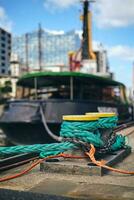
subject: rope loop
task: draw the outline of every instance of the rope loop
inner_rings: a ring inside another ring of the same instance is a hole
[[[105,128],[103,129],[107,128],[105,129],[110,128],[115,128],[117,125],[118,118],[119,117],[116,116],[112,117],[100,118],[98,121],[98,128]]]
[[[69,131],[69,130],[71,131],[76,130],[81,131],[85,131],[85,130],[93,132],[93,131],[97,130],[98,126],[98,121],[86,122],[75,122],[63,121],[62,125],[61,126],[62,131],[64,128],[64,131]]]
[[[0,147],[0,155],[9,155],[26,153],[30,153],[34,152],[39,153],[40,157],[43,158],[52,155],[57,155],[60,153],[62,153],[71,149],[78,149],[80,145],[83,146],[81,145],[89,146],[89,144],[93,144],[96,148],[106,152],[111,151],[115,151],[125,146],[125,137],[117,134],[116,138],[109,138],[106,145],[103,141],[100,133],[98,128],[111,128],[115,127],[116,124],[118,119],[117,117],[110,117],[108,118],[103,118],[99,119],[99,123],[97,120],[88,122],[86,121],[77,122],[67,121],[63,121],[62,126],[61,124],[60,137],[62,138],[62,142],[58,143],[46,144],[24,145],[19,146],[7,147]],[[66,139],[70,139],[70,141],[68,140]]]
[[[96,131],[95,133],[95,130],[97,130],[97,126],[98,122],[97,121],[91,122],[70,122],[64,121],[61,126],[60,135],[61,137],[66,138],[75,138],[90,144],[91,143],[95,145],[95,147],[102,147],[104,144],[100,137],[100,134]]]

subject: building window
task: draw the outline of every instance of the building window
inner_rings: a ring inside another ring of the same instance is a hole
[[[3,74],[5,74],[5,69],[2,69],[1,72]]]
[[[11,34],[8,34],[8,37],[11,38]]]
[[[1,40],[4,41],[7,39],[5,37],[1,37]]]
[[[4,45],[2,42],[1,47],[5,47],[5,43]]]
[[[1,33],[4,34],[7,32],[1,29]]]
[[[5,60],[5,57],[3,56],[1,56],[1,60]]]
[[[11,75],[11,71],[9,69],[8,74]]]
[[[4,54],[5,54],[6,51],[5,50],[1,50],[1,53]]]
[[[5,63],[1,63],[1,66],[4,67],[5,65]]]

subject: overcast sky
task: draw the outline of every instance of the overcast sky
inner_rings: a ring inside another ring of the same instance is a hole
[[[115,73],[116,80],[120,81],[124,83],[129,87],[132,85],[132,66],[134,59],[134,7],[134,0],[98,0],[92,5],[93,15],[93,40],[101,43],[107,48],[108,52],[110,67],[111,71]],[[67,31],[74,29],[81,30],[82,26],[81,22],[79,19],[82,9],[81,5],[80,0],[0,0],[0,26],[12,32],[13,34],[18,35],[37,29],[39,23],[41,23],[43,28],[50,30]]]

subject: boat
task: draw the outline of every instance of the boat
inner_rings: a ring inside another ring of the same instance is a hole
[[[123,123],[131,121],[133,118],[133,109],[132,105],[128,103],[125,91],[125,87],[122,83],[115,81],[110,78],[106,78],[83,72],[75,72],[76,68],[83,69],[89,67],[97,62],[95,54],[92,49],[91,28],[91,14],[89,10],[89,3],[93,1],[83,0],[83,37],[81,57],[82,57],[82,62],[73,62],[69,72],[43,72],[43,71],[25,74],[18,81],[17,86],[16,99],[7,102],[3,113],[0,119],[0,126],[6,135],[9,141],[14,144],[23,144],[46,143],[50,143],[54,141],[48,134],[49,130],[58,136],[59,134],[63,115],[82,115],[88,112],[116,112],[119,118],[119,123]],[[44,120],[46,125],[44,129]],[[94,70],[94,65],[92,67]],[[82,64],[82,67],[79,65]]]
[[[8,101],[5,107],[4,113],[2,115],[0,119],[0,126],[6,135],[9,141],[15,144],[23,144],[46,143],[50,143],[54,141],[48,134],[43,124],[40,111],[40,107],[42,107],[44,116],[48,127],[54,134],[59,135],[60,130],[60,126],[62,122],[62,115],[82,115],[88,112],[117,112],[119,119],[119,123],[124,123],[132,120],[132,106],[128,104],[127,99],[125,93],[125,86],[121,83],[110,79],[97,76],[93,75],[76,72],[37,72],[35,73],[30,73],[23,76],[18,80],[17,86],[16,99]]]

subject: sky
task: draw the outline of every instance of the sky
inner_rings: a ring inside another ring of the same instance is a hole
[[[92,4],[91,8],[93,13],[93,41],[101,43],[107,49],[110,67],[110,70],[115,73],[115,79],[124,83],[128,87],[132,87],[132,68],[134,61],[134,0],[96,0],[96,2]],[[19,35],[27,33],[32,31],[38,28],[38,24],[41,23],[42,27],[49,30],[56,30],[58,31],[63,30],[66,32],[74,29],[77,30],[82,30],[82,23],[80,20],[80,16],[82,13],[82,5],[79,0],[0,0],[0,27],[2,27],[9,31],[14,35]]]

